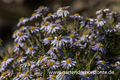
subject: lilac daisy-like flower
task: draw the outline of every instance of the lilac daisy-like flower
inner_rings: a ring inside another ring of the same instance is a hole
[[[38,33],[40,29],[41,28],[32,26],[30,28],[29,26],[29,30],[32,31],[30,32],[36,34],[37,31]]]
[[[44,12],[45,15],[49,10],[49,8],[47,7],[41,6],[36,10],[35,11],[35,12],[40,13],[40,12]]]
[[[12,62],[14,59],[15,58],[9,58],[5,57],[1,64],[2,67],[6,68],[8,64]]]
[[[24,62],[25,61],[27,57],[20,57],[17,59],[17,63],[19,63],[19,64]]]
[[[47,58],[44,54],[44,56],[40,56],[38,59],[37,63],[35,64],[38,66],[42,64],[45,60]]]
[[[20,31],[19,30],[15,30],[13,33],[12,38],[16,38],[18,35]]]
[[[111,67],[110,64],[107,64],[109,63],[103,60],[99,60],[98,62],[97,60],[97,66],[98,64],[99,68],[102,68],[106,70]]]
[[[50,50],[46,53],[51,56],[52,56],[53,59],[57,59],[57,54],[56,56],[55,52],[58,53],[59,52],[57,48],[52,46],[51,48],[50,46]]]
[[[118,30],[116,30],[114,25],[111,25],[113,26],[109,26],[111,27],[105,30],[107,33],[110,32],[116,32]]]
[[[45,45],[51,43],[52,41],[52,37],[48,37],[44,39],[43,38],[43,42]]]
[[[17,25],[18,28],[21,24],[24,24],[29,21],[29,18],[24,18],[23,16],[20,20],[19,18],[19,21]]]
[[[70,13],[66,10],[70,7],[68,6],[66,7],[62,7],[58,9],[57,14],[58,16],[62,16],[63,18],[63,16],[67,17],[67,13],[68,14]]]
[[[93,75],[88,73],[87,71],[86,73],[84,72],[80,74],[80,76],[81,80],[94,80],[94,79]]]
[[[106,20],[102,19],[97,19],[95,23],[97,24],[97,27],[99,27],[104,25],[108,22]]]
[[[41,16],[42,14],[43,13],[39,13],[35,12],[35,14],[34,12],[30,18],[30,20],[34,20],[32,19],[37,18]]]
[[[5,67],[2,67],[0,64],[0,72],[4,71],[5,69]]]
[[[26,80],[32,79],[33,75],[32,74],[28,74],[28,72],[24,73],[21,73],[20,77],[21,79]]]
[[[18,43],[16,43],[13,49],[14,51],[15,52],[20,50],[19,47],[23,47],[24,45],[24,43],[20,42]]]
[[[24,31],[28,29],[28,26],[22,26],[20,29],[20,31]]]
[[[27,49],[25,54],[28,54],[33,56],[36,52],[36,50],[39,48],[37,46],[33,45],[34,46],[30,47]]]
[[[50,76],[46,79],[53,80],[57,80],[56,77],[56,75],[48,75]]]
[[[84,18],[77,13],[73,14],[75,15],[70,15],[70,18],[77,19],[79,19],[77,20]]]
[[[52,60],[48,61],[49,70],[48,68],[49,71],[51,68],[51,70],[55,70],[59,67],[61,66],[59,66],[60,62],[58,61],[57,61]]]
[[[56,38],[52,41],[51,45],[52,43],[52,46],[56,46],[58,48],[62,47],[62,45],[66,45],[64,44],[68,42],[68,41],[62,37],[60,36],[58,37],[54,37]]]
[[[57,80],[71,80],[71,74],[67,74],[64,72],[60,72],[56,77]]]
[[[60,65],[64,68],[67,68],[68,69],[73,66],[76,66],[76,61],[70,58],[66,59],[68,60],[64,60],[60,63],[63,63]]]
[[[82,42],[86,42],[88,37],[88,33],[85,32],[80,38],[79,41]]]
[[[78,42],[75,42],[71,45],[74,47],[80,47],[82,45]]]
[[[16,37],[14,41],[16,42],[19,41],[17,42],[25,41],[25,39],[29,37],[30,34],[28,33],[19,32],[17,36],[17,39]]]
[[[104,46],[104,45],[100,43],[97,43],[96,45],[91,48],[95,51],[101,51],[102,53],[106,53],[107,51],[106,47],[105,49]]]
[[[48,35],[50,33],[52,33],[57,32],[55,31],[60,29],[60,27],[63,27],[59,24],[50,24],[48,27],[47,31]]]
[[[70,44],[74,44],[72,43],[77,42],[78,34],[75,34],[74,32],[68,36]]]
[[[51,18],[55,19],[57,16],[58,18],[57,13],[51,14],[53,13],[49,13],[47,17],[44,18],[44,22],[45,21]]]
[[[117,12],[113,11],[110,13],[109,14],[110,17],[108,18],[115,18],[120,17],[120,14]]]
[[[44,26],[43,24],[42,27],[41,26],[40,30],[47,31],[49,26],[50,22],[45,22]]]

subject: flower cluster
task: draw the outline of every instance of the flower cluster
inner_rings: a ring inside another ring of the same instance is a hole
[[[74,74],[61,73],[57,74],[49,74],[49,71],[68,71],[70,70],[75,71],[79,70],[84,71],[105,71],[113,70],[115,71],[120,70],[120,64],[119,60],[120,60],[118,56],[120,55],[120,41],[119,43],[120,37],[120,23],[117,22],[117,19],[120,15],[119,13],[111,11],[110,9],[104,8],[96,12],[97,16],[97,18],[85,18],[77,13],[73,15],[69,15],[69,6],[59,8],[56,13],[47,13],[49,12],[49,8],[48,7],[40,6],[32,15],[30,18],[24,18],[22,17],[19,21],[17,25],[20,29],[14,31],[13,36],[12,36],[14,40],[14,46],[13,51],[15,55],[11,58],[6,57],[1,61],[0,66],[0,80],[73,80],[77,79],[86,80],[94,80],[94,77],[98,75],[88,73]],[[26,27],[25,23],[31,21],[35,21],[33,20],[37,18],[42,18],[40,23],[36,22],[33,26],[27,25]],[[68,20],[68,16],[74,20],[74,30],[70,30],[68,24],[69,24]],[[108,18],[112,22],[110,25],[108,22]],[[114,74],[110,74],[112,75],[108,75],[108,77],[115,76]],[[118,77],[113,77],[117,80]]]

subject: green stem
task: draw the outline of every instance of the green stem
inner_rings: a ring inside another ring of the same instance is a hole
[[[74,23],[74,29],[76,32],[77,28],[76,23],[77,20],[75,18]]]
[[[90,72],[90,66],[93,60],[97,55],[99,51],[98,50],[90,61],[88,65],[87,70],[88,68]]]
[[[45,67],[43,70],[43,78],[45,78]]]

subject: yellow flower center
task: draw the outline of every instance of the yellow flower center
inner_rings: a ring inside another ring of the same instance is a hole
[[[39,10],[40,9],[44,8],[44,6],[39,6]]]
[[[79,44],[79,42],[74,42],[74,44]]]
[[[44,80],[41,78],[37,79],[40,80]]]
[[[56,75],[52,75],[51,78],[54,79],[56,78]]]
[[[38,13],[33,13],[32,16],[36,15]]]
[[[114,25],[110,27],[110,28],[114,28]]]
[[[102,21],[100,20],[102,19],[98,19],[98,22]]]
[[[30,30],[34,30],[34,27],[31,27]]]
[[[23,34],[21,31],[18,35],[18,36],[22,36]]]
[[[6,74],[4,71],[1,75],[1,76],[5,76]]]
[[[47,56],[49,57],[45,60],[47,60],[51,59],[51,56]]]
[[[30,46],[29,51],[32,51],[33,49],[33,47],[31,47]]]
[[[48,37],[47,40],[52,40],[52,37]]]
[[[22,55],[24,53],[22,52],[19,54]]]
[[[87,35],[86,31],[84,34],[85,35]]]
[[[53,13],[49,13],[48,16],[51,16],[52,14]]]
[[[60,52],[57,50],[56,50],[55,49],[56,53]]]
[[[16,31],[15,29],[14,34],[17,33],[17,29]]]
[[[25,27],[23,26],[19,29],[23,29]]]
[[[105,45],[101,44],[97,44],[98,47],[103,47]]]
[[[91,76],[87,73],[83,74],[87,77]]]
[[[70,38],[74,38],[75,36],[76,35],[72,34],[71,33]]]
[[[67,58],[66,63],[70,63],[71,61],[72,60],[68,59]]]
[[[59,19],[57,19],[57,21],[62,21]]]
[[[62,10],[65,10],[65,7],[62,7]]]
[[[20,57],[16,60],[18,61],[21,60],[22,57]]]
[[[50,26],[53,28],[56,26],[54,25]]]
[[[19,21],[23,21],[24,19],[24,17],[23,17],[19,19]]]
[[[39,75],[41,74],[37,74],[37,77],[41,76]]]
[[[76,16],[79,16],[79,14],[77,13],[73,14]]]
[[[28,77],[28,74],[25,74],[24,77]]]
[[[57,37],[57,39],[59,42],[62,38],[61,37]]]
[[[3,61],[6,61],[8,58],[6,56]]]
[[[48,23],[45,23],[44,26],[48,26]]]
[[[38,58],[38,60],[42,60],[43,58],[43,56],[42,56]]]
[[[53,49],[55,47],[50,47],[50,49]]]
[[[17,75],[18,76],[22,73],[20,72],[18,72]]]
[[[95,39],[91,38],[90,37],[90,41],[93,41]]]
[[[15,44],[15,46],[19,45],[17,44],[19,43]]]
[[[85,18],[86,21],[90,21],[90,19],[89,18]]]
[[[50,62],[49,65],[52,66],[54,65],[54,62]]]
[[[101,63],[105,65],[107,63],[103,60]]]

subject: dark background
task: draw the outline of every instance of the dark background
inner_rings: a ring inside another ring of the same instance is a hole
[[[109,8],[113,11],[116,11],[120,13],[120,0],[0,0],[0,37],[4,42],[4,43],[10,47],[11,46],[13,46],[13,42],[12,35],[14,30],[19,29],[16,27],[17,23],[21,17],[30,17],[31,15],[34,11],[36,9],[40,6],[46,6],[50,8],[50,12],[56,12],[59,7],[68,6],[70,6],[70,14],[78,13],[83,16],[86,17],[94,18],[96,17],[95,13],[96,11],[101,9],[102,8]]]

